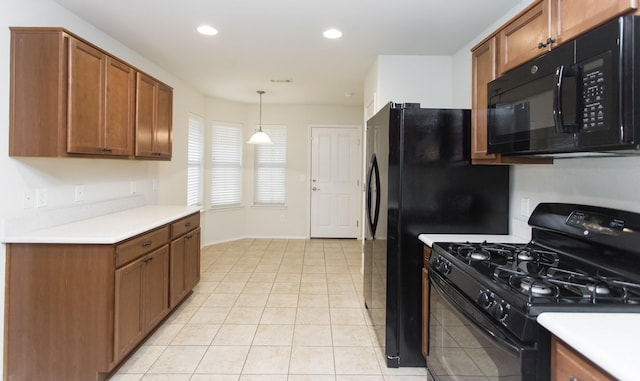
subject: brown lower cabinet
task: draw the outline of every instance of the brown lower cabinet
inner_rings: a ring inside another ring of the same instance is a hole
[[[186,218],[171,225],[172,233],[170,264],[170,292],[169,296],[170,306],[172,308],[180,302],[200,280],[200,228],[198,227],[196,219],[199,219],[199,214]]]
[[[551,376],[552,381],[570,380],[577,381],[611,381],[615,379],[603,370],[562,341],[553,335],[552,339]]]
[[[7,243],[5,319],[5,356],[4,381],[28,380],[69,381],[103,380],[147,337],[178,303],[187,296],[199,279],[200,255],[199,212],[115,244],[45,244]],[[170,291],[178,283],[182,292],[169,299]],[[182,277],[171,277],[181,267]],[[174,245],[175,241],[185,239],[185,245]]]
[[[167,302],[169,278],[169,248],[166,244],[160,248],[115,271],[115,327],[114,344],[115,352],[114,356],[117,361],[124,358],[141,340],[148,333],[164,318],[169,311],[169,306]]]
[[[431,248],[425,245],[423,251],[423,261],[424,263],[422,271],[422,354],[426,360],[428,353],[428,334],[429,306],[429,283],[428,274],[429,260],[431,253]]]

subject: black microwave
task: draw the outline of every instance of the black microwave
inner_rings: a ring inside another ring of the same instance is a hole
[[[640,154],[640,93],[640,58],[635,61],[634,52],[640,53],[640,16],[625,16],[616,19],[556,48],[542,56],[505,73],[488,84],[488,108],[487,113],[488,153],[499,153],[505,155],[531,155],[574,156],[594,154]]]

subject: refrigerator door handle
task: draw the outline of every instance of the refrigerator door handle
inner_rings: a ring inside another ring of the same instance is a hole
[[[374,153],[372,156],[370,169],[367,180],[368,185],[367,190],[367,211],[369,223],[372,235],[372,238],[375,238],[375,233],[376,233],[380,210],[380,177],[378,164],[376,155]],[[375,175],[375,207],[373,211],[373,217],[371,214],[372,210],[371,206],[372,196],[372,192],[371,181]]]
[[[372,194],[371,182],[373,174],[373,160],[375,159],[375,155],[373,155],[372,158],[367,175],[366,182],[367,187],[366,190],[366,211],[367,223],[373,239],[375,235],[373,229],[372,216],[371,212],[372,210],[371,206],[372,198]]]

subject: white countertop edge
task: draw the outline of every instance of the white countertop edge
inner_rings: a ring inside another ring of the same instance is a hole
[[[548,312],[539,314],[537,321],[544,327],[556,336],[616,378],[622,380],[631,380],[636,379],[640,373],[640,365],[637,360],[637,346],[640,341],[640,313],[566,313]]]
[[[202,207],[192,207],[173,205],[149,205],[131,209],[71,223],[12,236],[3,237],[3,243],[25,243],[74,244],[114,244],[171,222],[194,213],[201,211]]]
[[[426,233],[418,235],[418,239],[422,241],[425,244],[431,247],[434,242],[485,242],[483,241],[498,243],[528,243],[529,239],[513,235],[494,235],[472,234],[434,234]]]

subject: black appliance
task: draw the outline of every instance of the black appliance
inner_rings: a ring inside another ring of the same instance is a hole
[[[425,366],[425,360],[421,352],[421,273],[423,264],[422,243],[417,239],[420,233],[445,233],[506,234],[508,230],[509,184],[509,168],[505,166],[470,166],[470,111],[455,109],[421,109],[418,104],[400,104],[388,103],[366,123],[366,150],[369,160],[366,183],[366,214],[367,224],[364,247],[364,290],[366,306],[389,367],[408,366]]]
[[[640,312],[640,214],[584,205],[540,203],[529,218],[533,239],[526,244],[488,243],[434,243],[429,268],[430,292],[429,347],[428,368],[435,380],[452,379],[462,375],[510,380],[548,380],[550,376],[550,333],[536,323],[536,316],[543,312]]]
[[[506,154],[554,154],[558,157],[612,154],[640,154],[640,109],[637,105],[637,93],[640,89],[640,76],[636,72],[640,63],[635,53],[640,51],[640,18],[636,16],[623,16],[571,41],[563,44],[535,60],[511,70],[488,84],[488,152]]]

